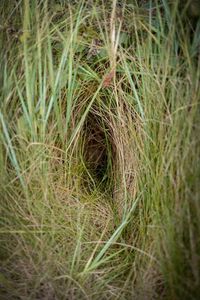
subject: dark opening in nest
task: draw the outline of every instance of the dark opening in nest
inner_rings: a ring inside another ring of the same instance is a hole
[[[90,113],[87,118],[85,125],[84,132],[85,136],[84,153],[84,159],[86,167],[93,179],[96,184],[102,185],[108,189],[110,189],[111,180],[112,176],[112,165],[114,160],[113,153],[113,147],[110,136],[108,127],[105,123],[102,118],[96,115],[97,114]]]

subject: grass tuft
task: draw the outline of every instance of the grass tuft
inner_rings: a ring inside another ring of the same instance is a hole
[[[0,299],[153,299],[198,299],[200,292],[200,224],[199,183],[200,171],[198,160],[200,152],[199,128],[200,72],[200,22],[197,4],[165,1],[107,1],[1,1],[0,41],[2,50],[0,56],[0,141],[0,242]]]

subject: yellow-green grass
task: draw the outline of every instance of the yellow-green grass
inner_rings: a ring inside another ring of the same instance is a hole
[[[170,6],[167,1],[129,1],[123,3],[115,1],[22,1],[2,1],[1,10],[0,98],[0,125],[1,130],[0,159],[0,243],[0,288],[1,299],[169,299],[197,299],[200,292],[200,250],[199,155],[200,45],[200,23],[198,19],[190,22],[187,13],[187,2],[185,8],[176,0]]]

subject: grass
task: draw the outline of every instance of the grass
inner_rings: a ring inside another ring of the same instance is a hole
[[[91,1],[20,1],[2,1],[1,10],[0,98],[0,138],[0,212],[1,263],[0,272],[1,299],[169,299],[198,299],[200,292],[200,228],[199,179],[200,171],[198,158],[200,153],[199,141],[200,59],[200,23],[198,18],[193,20],[187,15],[188,4],[183,8],[177,0],[171,5],[166,1],[144,1],[143,4],[130,1],[121,5],[115,0],[111,2]]]

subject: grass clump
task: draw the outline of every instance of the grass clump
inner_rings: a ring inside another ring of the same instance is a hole
[[[1,262],[0,275],[1,299],[197,299],[200,292],[200,229],[199,222],[200,212],[198,183],[199,179],[199,130],[200,24],[197,13],[194,20],[187,12],[188,4],[176,2],[169,5],[167,1],[128,1],[121,5],[115,0],[109,2],[91,1],[1,1],[1,69],[0,112],[1,140],[0,149],[1,239],[0,256]]]

